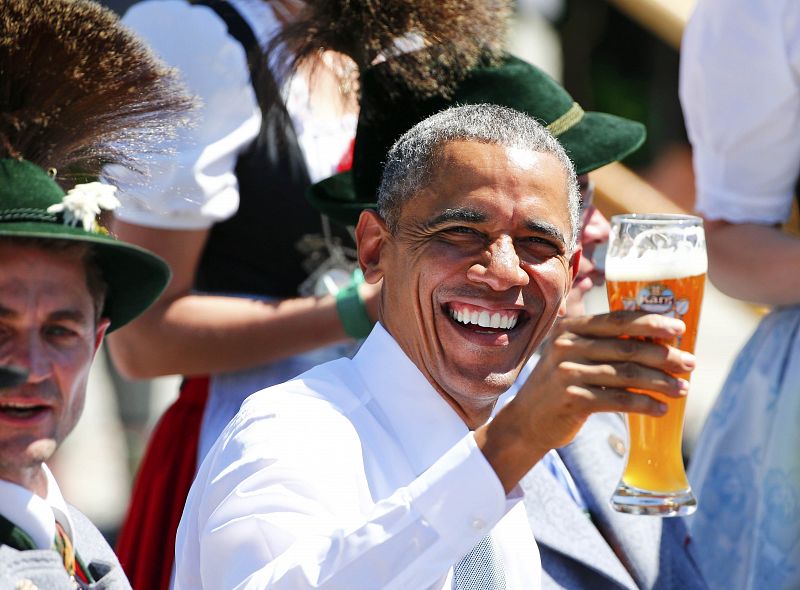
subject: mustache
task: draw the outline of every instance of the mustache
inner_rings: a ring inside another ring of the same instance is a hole
[[[10,365],[0,366],[0,388],[15,387],[24,383],[28,377],[28,373],[24,368]]]

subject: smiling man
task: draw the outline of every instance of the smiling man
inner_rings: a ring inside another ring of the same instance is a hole
[[[91,362],[108,328],[122,324],[145,308],[165,285],[169,271],[159,259],[97,233],[63,225],[61,215],[47,212],[47,205],[58,205],[64,193],[45,171],[30,162],[0,159],[0,198],[0,362],[17,375],[17,382],[0,389],[0,587],[74,588],[79,587],[130,588],[111,549],[87,519],[66,503],[46,463],[76,424],[83,410]],[[119,264],[127,267],[130,277],[122,278],[108,267]]]
[[[619,314],[612,320],[589,320],[582,332],[602,340],[597,354],[580,338],[554,353],[564,364],[543,363],[519,394],[491,421],[487,421],[500,394],[513,383],[526,360],[565,309],[565,299],[577,268],[578,189],[573,167],[559,143],[534,120],[509,108],[474,104],[445,110],[421,122],[401,137],[389,153],[379,192],[378,212],[364,211],[357,227],[359,259],[367,281],[383,281],[380,321],[355,357],[321,365],[294,380],[252,395],[204,461],[187,502],[177,540],[176,588],[432,588],[531,589],[541,583],[538,554],[516,484],[545,453],[568,442],[593,411],[663,412],[656,400],[623,391],[626,386],[647,387],[677,397],[686,386],[666,374],[690,363],[675,350],[645,342],[601,338],[613,331],[654,338],[683,331],[681,322],[658,316]],[[580,366],[589,357],[628,361],[625,373],[607,364]]]
[[[566,301],[566,315],[521,371],[514,385],[498,401],[493,412],[498,412],[527,381],[542,355],[560,364],[565,347],[574,339],[583,344],[624,332],[624,321],[615,328],[606,322],[620,320],[611,316],[593,319],[594,326],[586,323],[583,299],[589,289],[604,280],[603,268],[595,262],[598,246],[608,241],[610,225],[593,203],[594,190],[588,173],[635,151],[644,142],[645,128],[638,123],[605,113],[584,111],[562,87],[535,66],[506,55],[499,65],[478,67],[455,89],[453,97],[419,97],[408,91],[388,94],[380,83],[386,64],[377,64],[362,75],[361,109],[352,169],[315,184],[308,195],[317,208],[343,223],[356,226],[361,210],[376,207],[377,190],[387,153],[394,141],[417,122],[452,105],[492,103],[512,108],[543,122],[562,144],[576,168],[581,199],[578,242],[581,254],[576,275]],[[690,554],[686,528],[681,519],[641,519],[614,512],[607,501],[623,469],[625,429],[624,418],[618,413],[593,414],[568,446],[548,452],[520,482],[529,519],[540,552],[542,564],[542,588],[573,590],[623,589],[682,590],[706,588]],[[583,358],[568,358],[567,370],[598,370],[590,365],[614,361],[596,347]],[[481,315],[461,311],[460,321],[477,323]],[[543,392],[548,375],[533,378]],[[487,310],[484,324],[495,319]]]

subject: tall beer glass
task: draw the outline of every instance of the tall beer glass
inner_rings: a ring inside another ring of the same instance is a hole
[[[707,266],[706,248],[702,220],[698,217],[683,215],[632,215],[613,216],[606,262],[606,278],[610,310],[641,310],[680,318],[686,323],[686,332],[679,338],[663,342],[690,352],[694,350]],[[611,502],[616,510],[627,513],[666,516],[687,515],[695,511],[697,503],[685,474],[681,450],[686,398],[670,398],[658,393],[632,389],[637,393],[645,393],[667,404],[667,413],[659,418],[632,413],[627,416],[629,439],[626,467]],[[688,380],[689,374],[675,375]]]

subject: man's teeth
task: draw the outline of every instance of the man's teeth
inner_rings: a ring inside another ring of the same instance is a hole
[[[450,313],[451,317],[457,321],[464,324],[474,324],[483,327],[491,328],[512,329],[516,326],[518,319],[517,313],[511,316],[497,312],[491,314],[487,311],[473,311],[465,310],[457,311],[451,308]]]

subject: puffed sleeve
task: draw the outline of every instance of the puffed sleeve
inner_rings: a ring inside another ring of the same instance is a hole
[[[136,5],[126,13],[123,22],[143,39],[165,62],[179,70],[183,80],[201,103],[190,128],[182,130],[177,140],[161,153],[149,157],[146,162],[146,180],[136,180],[114,169],[113,174],[122,177],[120,196],[122,207],[115,213],[118,218],[129,223],[150,227],[173,229],[204,229],[235,214],[239,203],[238,185],[234,170],[238,155],[252,143],[260,128],[261,116],[251,84],[245,50],[227,31],[225,23],[209,7],[192,5],[181,0],[147,1]]]
[[[768,2],[745,0],[700,0],[685,32],[681,52],[680,95],[693,152],[697,191],[697,209],[709,218],[740,222],[775,223],[784,221],[789,214],[800,163],[800,4],[795,0],[772,0]]]

